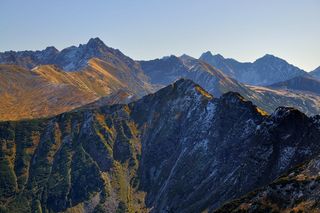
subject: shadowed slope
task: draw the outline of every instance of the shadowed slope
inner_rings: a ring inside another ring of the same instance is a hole
[[[0,186],[0,194],[1,208],[13,211],[27,211],[46,210],[55,212],[68,210],[81,211],[117,211],[159,212],[163,211],[176,212],[199,212],[207,209],[212,210],[229,200],[236,198],[256,188],[265,185],[292,167],[319,153],[320,149],[318,142],[320,132],[314,120],[294,109],[282,107],[270,116],[236,93],[230,92],[223,95],[219,98],[215,98],[198,85],[189,80],[181,80],[135,102],[125,105],[106,106],[95,109],[83,109],[60,115],[50,119],[21,122],[1,122],[0,127],[1,152],[2,180]]]

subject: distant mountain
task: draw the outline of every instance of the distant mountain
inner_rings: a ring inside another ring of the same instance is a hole
[[[189,78],[200,85],[216,97],[230,91],[238,92],[244,97],[268,112],[272,112],[279,106],[292,106],[310,115],[320,113],[320,95],[309,92],[303,95],[300,91],[289,91],[282,88],[269,88],[245,85],[230,77],[238,72],[233,67],[245,68],[260,65],[264,68],[273,63],[266,62],[268,57],[273,62],[273,56],[266,56],[265,59],[258,60],[254,63],[240,63],[232,59],[225,59],[220,55],[214,56],[215,61],[228,70],[227,74],[203,61],[184,55],[180,57],[171,56],[149,61],[135,61],[125,55],[118,50],[108,47],[98,38],[89,39],[87,44],[80,45],[77,47],[73,46],[59,51],[53,47],[49,47],[42,51],[28,51],[0,53],[0,63],[13,64],[22,66],[32,71],[34,75],[27,77],[38,76],[45,82],[33,86],[34,90],[50,90],[52,84],[57,88],[69,86],[87,93],[76,101],[78,96],[74,96],[74,101],[70,101],[61,94],[54,98],[47,100],[45,96],[36,96],[39,100],[33,101],[35,97],[25,92],[21,93],[27,81],[23,80],[15,84],[16,92],[9,91],[11,100],[18,96],[20,101],[23,93],[25,98],[24,106],[27,110],[21,110],[16,107],[18,102],[9,101],[3,97],[3,109],[10,115],[0,114],[0,120],[7,119],[35,118],[43,116],[51,116],[95,101],[95,103],[127,103],[128,99],[124,95],[135,98],[129,100],[135,100],[166,86],[181,78]],[[6,93],[10,88],[0,86],[0,92]],[[37,107],[32,107],[26,103],[35,103]],[[51,105],[55,107],[48,110],[46,105]],[[206,58],[210,58],[211,53],[205,53]],[[55,96],[56,88],[53,93],[47,97]],[[96,98],[103,98],[100,102],[96,102]],[[6,81],[9,75],[2,78]],[[9,65],[4,65],[9,69]],[[60,111],[59,106],[63,106]]]
[[[65,49],[60,52],[53,47],[49,47],[42,51],[33,51],[11,52],[0,53],[0,62],[7,65],[0,65],[1,69],[0,90],[2,100],[0,114],[0,120],[13,120],[31,118],[35,118],[55,115],[90,103],[100,98],[104,98],[98,103],[126,103],[127,99],[124,94],[131,97],[139,98],[156,90],[155,86],[151,85],[141,69],[139,64],[119,51],[108,47],[99,39],[90,39],[87,44],[76,47],[70,47]],[[119,97],[114,96],[119,93]]]
[[[313,71],[310,72],[311,75],[319,79],[320,79],[320,65],[318,68]]]
[[[311,76],[305,75],[304,76],[300,76],[281,82],[270,85],[269,87],[274,88],[276,88],[288,90],[294,90],[304,92],[310,92],[315,94],[320,95],[320,80],[317,79]]]
[[[168,85],[181,78],[185,78],[190,79],[199,84],[209,92],[215,96],[219,97],[222,94],[229,91],[235,91],[243,93],[246,93],[246,87],[234,80],[230,78],[226,75],[208,64],[196,59],[186,55],[180,57],[172,56],[162,58],[148,61],[140,61],[141,68],[147,77],[148,76],[151,83],[164,87],[164,86]]]
[[[98,108],[78,110],[47,119],[0,123],[1,158],[0,207],[2,212],[59,212],[63,211],[74,212],[195,212],[212,211],[226,202],[239,197],[270,182],[293,167],[320,153],[318,120],[307,116],[295,109],[282,107],[277,109],[273,114],[268,115],[238,94],[230,91],[219,98],[214,98],[198,85],[189,80],[182,79],[173,84],[130,104],[105,106]]]
[[[244,85],[231,78],[219,70],[201,60],[196,59],[186,55],[180,56],[182,57],[171,56],[149,61],[140,61],[141,66],[146,76],[148,76],[151,83],[163,87],[182,77],[190,79],[200,85],[216,97],[227,92],[232,91],[239,93],[248,100],[252,101],[256,105],[270,113],[280,106],[289,106],[294,107],[310,115],[319,114],[320,112],[320,95],[308,92],[302,93],[299,91],[290,90],[290,91],[280,88],[271,88],[265,87]]]
[[[48,47],[44,50],[40,51],[19,51],[17,52],[13,51],[9,51],[1,53],[0,54],[0,64],[9,64],[18,65],[28,69],[32,69],[36,66],[46,64],[52,64],[55,58],[59,53],[59,51],[54,47]]]
[[[116,67],[121,68],[130,69],[137,72],[140,70],[136,62],[130,58],[124,55],[123,53],[116,49],[111,48],[107,46],[98,38],[91,38],[87,44],[81,44],[77,47],[73,46],[66,48],[60,51],[53,47],[49,47],[44,50],[40,51],[8,51],[0,54],[0,64],[12,64],[19,65],[31,69],[39,65],[43,65],[52,64],[56,65],[62,69],[66,71],[78,71],[87,66],[88,61],[92,58],[97,58],[102,60]]]
[[[279,58],[272,55],[266,55],[252,63],[242,63],[237,61],[233,59],[226,59],[220,55],[212,55],[211,52],[206,52],[201,55],[200,59],[219,69],[226,74],[239,81],[243,83],[254,85],[268,85],[287,80],[298,76],[307,74],[306,72],[290,64],[284,60]]]

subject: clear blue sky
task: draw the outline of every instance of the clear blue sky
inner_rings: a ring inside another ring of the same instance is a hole
[[[99,37],[109,46],[119,49],[127,55],[135,59],[152,59],[172,54],[179,55],[185,53],[198,58],[201,53],[208,50],[242,61],[251,61],[268,53],[281,57],[291,63],[309,71],[320,65],[320,0],[168,0],[13,0],[0,0],[0,51],[11,50],[30,50],[43,49],[47,46],[54,46],[60,49],[69,46],[87,42],[90,37]]]

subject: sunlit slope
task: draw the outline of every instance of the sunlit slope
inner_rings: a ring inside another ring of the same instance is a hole
[[[69,79],[59,72],[49,69],[50,74],[50,78],[46,78],[34,71],[32,71],[13,65],[0,65],[0,120],[13,120],[38,117],[55,115],[67,111],[98,99],[98,96],[88,90],[83,89],[71,83],[67,83],[72,79]]]
[[[153,91],[151,86],[144,82],[134,75],[130,70],[117,67],[117,68],[106,62],[98,59],[92,59],[88,61],[88,66],[77,72],[66,72],[54,65],[44,65],[36,67],[30,70],[14,65],[0,65],[0,87],[1,99],[0,120],[13,120],[52,116],[90,103],[97,100],[102,97],[113,96],[111,103],[128,102],[125,100],[131,96],[140,97]],[[113,97],[122,90],[121,97]]]

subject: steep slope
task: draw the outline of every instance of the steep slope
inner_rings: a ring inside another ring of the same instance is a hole
[[[320,195],[320,157],[318,156],[308,162],[290,171],[267,186],[249,193],[249,194],[240,199],[231,202],[226,204],[216,211],[221,213],[226,212],[226,213],[235,212],[258,212],[256,211],[265,212],[320,212],[320,207],[319,203]]]
[[[47,73],[50,78],[44,78],[36,72],[32,71],[13,65],[0,65],[0,120],[15,120],[29,118],[34,118],[44,116],[52,116],[75,108],[91,102],[97,100],[99,97],[90,91],[84,89],[79,85],[67,83],[68,78],[62,78],[63,74],[57,71],[51,72],[52,70],[47,69]]]
[[[260,86],[273,84],[279,82],[283,81],[299,76],[307,74],[306,72],[290,64],[284,60],[280,58],[268,54],[258,59],[252,63],[242,63],[237,61],[233,59],[226,59],[220,55],[212,55],[211,52],[206,52],[201,55],[200,59],[219,69],[228,75],[237,80],[243,83],[254,85],[260,85]]]
[[[320,65],[319,67],[309,73],[310,74],[315,77],[319,79],[320,79]]]
[[[97,109],[85,109],[63,114],[50,119],[15,122],[0,122],[1,158],[1,170],[0,199],[2,211],[67,211],[88,212],[96,211],[179,212],[200,212],[207,209],[215,209],[228,200],[236,198],[256,188],[265,185],[290,168],[319,153],[320,149],[319,141],[320,132],[313,119],[296,110],[289,108],[279,108],[271,117],[236,93],[227,93],[217,100],[199,86],[188,80],[180,80],[173,84],[128,105],[105,106]]]

